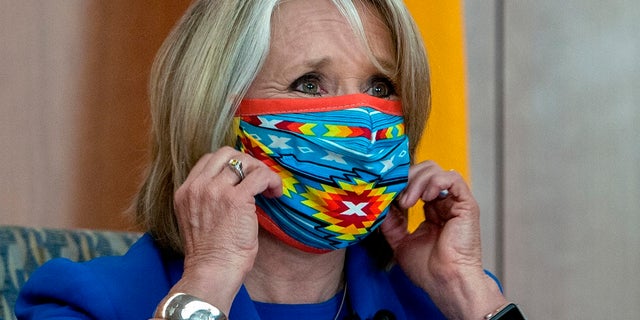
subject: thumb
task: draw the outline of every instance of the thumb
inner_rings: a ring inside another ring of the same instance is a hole
[[[409,235],[407,217],[406,212],[402,210],[395,206],[392,206],[385,220],[381,225],[380,228],[387,241],[394,251],[402,241]]]

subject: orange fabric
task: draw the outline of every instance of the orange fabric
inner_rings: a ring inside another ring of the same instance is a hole
[[[399,100],[388,100],[371,96],[366,94],[352,94],[343,96],[308,98],[256,99],[243,99],[235,115],[244,116],[270,114],[290,113],[313,112],[332,111],[364,106],[369,106],[377,110],[394,115],[402,115],[402,106]]]
[[[287,244],[302,251],[319,254],[326,253],[330,251],[326,249],[320,249],[308,246],[293,238],[284,232],[260,207],[256,207],[257,216],[260,226],[269,232],[277,238]]]
[[[469,181],[470,177],[468,145],[468,132],[465,83],[464,33],[462,0],[443,1],[439,0],[404,0],[420,29],[428,52],[431,76],[432,94],[432,110],[425,134],[417,150],[416,161],[433,160],[440,164],[445,170],[454,169]],[[422,209],[420,204],[410,211],[409,225],[411,230],[417,226],[422,218]]]

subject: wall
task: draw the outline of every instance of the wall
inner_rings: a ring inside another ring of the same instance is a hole
[[[475,191],[484,210],[494,210],[498,219],[485,228],[485,237],[495,255],[492,261],[500,272],[510,299],[521,303],[530,319],[636,319],[640,313],[640,277],[636,274],[640,261],[640,146],[640,92],[637,88],[640,75],[640,2],[620,0],[607,1],[585,0],[555,1],[546,0],[496,1],[466,0],[466,8],[473,181]]]
[[[0,77],[0,149],[0,222],[5,224],[122,229],[129,228],[130,224],[123,214],[137,188],[147,153],[148,104],[146,92],[148,73],[153,56],[176,19],[185,9],[189,1],[144,1],[113,0],[35,1],[4,2],[0,14]]]

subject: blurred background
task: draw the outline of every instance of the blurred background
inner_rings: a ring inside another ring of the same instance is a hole
[[[485,247],[500,274],[510,298],[522,304],[530,319],[639,319],[640,310],[640,158],[640,2],[633,0],[570,0],[564,1],[542,0],[487,1],[467,0],[465,4],[467,59],[467,83],[473,189],[480,202],[484,215]]]
[[[640,312],[640,80],[640,2],[633,0],[536,0],[463,0],[466,101],[469,135],[470,180],[482,210],[483,237],[486,265],[500,276],[509,298],[521,304],[529,319],[637,319]],[[149,68],[157,48],[190,1],[67,0],[63,1],[1,0],[0,27],[0,223],[5,225],[126,230],[134,228],[124,214],[137,188],[147,156],[148,102],[146,91]]]

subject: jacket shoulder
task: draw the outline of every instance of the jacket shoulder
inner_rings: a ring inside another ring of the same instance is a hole
[[[68,317],[83,319],[148,319],[152,314],[157,304],[164,296],[171,286],[169,272],[169,262],[163,256],[149,235],[144,235],[122,256],[101,257],[87,262],[79,263],[64,259],[53,259],[34,272],[19,294],[15,309],[18,319],[42,319]]]

